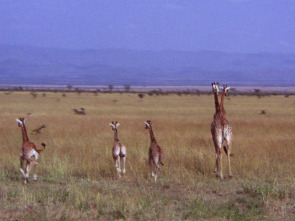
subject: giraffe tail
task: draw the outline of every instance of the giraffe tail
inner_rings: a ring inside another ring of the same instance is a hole
[[[227,155],[228,155],[228,151],[226,146],[223,146],[224,150],[226,154]]]
[[[46,145],[44,142],[41,144],[43,147],[42,151],[41,149],[37,149],[38,154],[39,153],[43,151],[45,149]]]
[[[162,166],[164,166],[164,163],[162,161],[162,156],[160,154],[159,161]]]
[[[227,155],[228,155],[228,151],[226,146],[223,146],[224,150],[226,154]],[[233,156],[232,152],[231,154],[230,152],[230,156]]]

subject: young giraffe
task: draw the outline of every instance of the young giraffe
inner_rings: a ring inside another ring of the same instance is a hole
[[[120,124],[117,122],[113,122],[109,124],[114,132],[114,145],[112,149],[112,152],[113,158],[115,162],[115,166],[117,170],[118,175],[121,176],[120,173],[121,173],[120,160],[122,157],[123,165],[123,174],[127,173],[126,172],[125,166],[125,162],[127,153],[126,147],[119,142],[117,128],[118,128]]]
[[[220,84],[217,82],[218,83],[214,83],[216,82],[212,83],[212,87],[214,95],[215,103],[215,112],[214,117],[215,119],[215,115],[220,112],[220,106],[218,98],[219,88]]]
[[[153,133],[152,127],[152,123],[149,119],[147,122],[144,122],[146,126],[145,130],[146,129],[149,129],[151,141],[151,144],[149,150],[149,163],[152,174],[152,178],[153,176],[156,183],[157,180],[158,172],[160,168],[160,164],[163,165],[164,165],[162,161],[163,155],[163,151],[159,145],[158,145]]]
[[[212,130],[214,126],[215,128],[215,122],[218,123],[218,121],[214,119],[218,119],[220,114],[220,106],[218,98],[219,88],[219,83],[214,83],[216,82],[212,83],[212,88],[214,96],[215,104],[215,113],[213,118],[214,120],[211,125],[211,132],[215,148],[216,154],[216,164],[214,172],[217,176],[218,160],[218,149],[216,143],[215,145],[215,140],[213,135],[213,131]]]
[[[216,111],[214,115],[214,119],[211,125],[211,131],[213,142],[215,147],[216,155],[216,164],[215,171],[216,175],[223,179],[222,168],[222,153],[221,151],[223,146],[225,153],[226,153],[228,158],[229,176],[232,177],[232,174],[230,160],[230,154],[232,143],[232,130],[231,126],[226,118],[226,113],[224,107],[224,98],[227,94],[229,87],[225,86],[224,86],[221,98],[221,102],[220,106],[218,100],[219,84],[213,83],[212,82],[212,87],[214,95],[215,101],[215,107]]]
[[[225,116],[226,116],[226,112],[224,108],[224,100],[225,96],[229,95],[228,94],[229,89],[231,88],[226,85],[225,86],[224,84],[222,93],[221,97],[220,110],[224,115]]]
[[[224,140],[223,147],[228,159],[228,164],[229,176],[232,177],[232,174],[230,160],[231,153],[232,141],[233,137],[232,128],[230,124],[226,118],[226,112],[224,108],[224,99],[228,94],[230,87],[226,85],[222,87],[224,88],[223,89],[221,99],[220,109],[222,114],[224,117]]]
[[[24,177],[24,181],[25,185],[28,181],[29,175],[30,170],[33,165],[35,169],[35,173],[33,176],[33,180],[37,180],[36,167],[37,163],[38,165],[38,160],[40,152],[44,150],[45,148],[46,145],[43,142],[42,145],[44,149],[40,150],[36,147],[34,143],[30,142],[28,136],[27,137],[27,132],[25,124],[25,120],[24,118],[20,118],[15,120],[17,121],[19,127],[21,127],[23,141],[22,148],[20,156],[20,171]],[[24,168],[24,161],[26,161],[26,167],[24,171]],[[32,160],[32,157],[34,157],[34,160]]]

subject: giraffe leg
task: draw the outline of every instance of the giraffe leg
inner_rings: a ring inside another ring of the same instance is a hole
[[[158,174],[157,166],[154,162],[153,165],[152,177],[154,177],[154,181],[157,182],[157,178]]]
[[[118,158],[114,158],[115,163],[115,167],[117,171],[118,174]]]
[[[29,179],[29,175],[31,168],[31,162],[29,161],[27,161],[27,163],[25,171],[25,181],[24,182],[25,184],[29,182],[28,177]]]
[[[126,172],[125,165],[126,157],[124,157],[126,156],[122,157],[123,163],[123,174],[127,173]]]
[[[34,170],[33,179],[35,182],[37,179],[37,172],[38,158],[38,153],[36,153],[35,158],[34,162],[33,160],[33,165],[34,169],[33,172]]]
[[[222,165],[222,154],[221,149],[219,149],[218,156],[218,174],[221,180],[222,178],[223,180]]]
[[[27,167],[23,168],[20,168],[20,172],[22,173],[24,179],[24,183],[25,185],[28,181],[28,177],[27,173],[30,161],[29,161],[23,157],[22,156],[21,165],[23,167],[24,165],[24,160],[26,160],[26,166]]]
[[[118,167],[117,164],[117,159],[114,159],[115,165],[116,171]]]
[[[25,179],[24,183],[26,184],[26,174],[22,168],[20,168],[20,173],[21,171],[24,181]]]
[[[157,182],[157,178],[159,169],[159,157],[155,157],[153,160],[154,166],[154,178],[155,182]]]
[[[228,171],[229,177],[233,177],[232,176],[231,164],[230,155],[232,144],[232,133],[231,129],[228,129],[226,135],[225,133],[225,137],[226,145],[224,145],[224,149],[227,155],[228,163]]]
[[[217,177],[218,175],[218,152],[216,152],[216,161],[214,173],[215,173]]]
[[[157,182],[158,173],[160,168],[159,165],[159,163],[156,167],[155,172],[155,182]]]
[[[228,161],[228,167],[229,173],[229,177],[232,177],[232,173],[230,159],[230,151],[228,151],[228,157],[227,155]]]
[[[154,177],[153,166],[153,162],[151,157],[149,157],[149,163],[150,169],[152,176],[153,177]]]
[[[154,165],[152,164],[150,164],[151,172],[152,177],[156,176],[155,175],[154,170]]]
[[[121,173],[120,162],[120,157],[118,155],[117,162],[117,166],[118,164],[117,170],[119,174]]]
[[[37,181],[37,168],[38,162],[36,161],[32,162],[34,163],[33,168],[34,166],[34,170],[33,179],[35,181]]]
[[[220,133],[220,132],[215,129],[211,129],[212,138],[214,145],[215,148],[216,160],[214,172],[216,175],[216,177],[219,177],[219,150],[221,147],[222,141],[222,137]]]
[[[222,137],[220,133],[213,133],[213,135],[212,135],[215,148],[216,156],[216,162],[215,169],[216,177],[221,177],[219,178],[223,179],[222,170],[222,164],[221,160],[222,160],[221,150],[223,142]]]
[[[25,160],[23,156],[21,154],[20,159],[20,171],[22,174],[25,179],[24,165],[24,160]]]
[[[230,156],[231,144],[230,144],[225,148],[227,148],[226,155],[227,153],[228,165],[228,171],[229,177],[232,177],[232,173],[231,166]]]

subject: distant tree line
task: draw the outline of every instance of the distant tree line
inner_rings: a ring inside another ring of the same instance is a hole
[[[46,96],[45,92],[61,92],[63,97],[66,97],[66,93],[76,93],[79,95],[82,93],[92,93],[96,95],[100,93],[137,93],[139,98],[143,99],[145,95],[153,96],[168,95],[174,94],[179,96],[186,95],[196,95],[211,94],[212,92],[211,90],[205,91],[201,91],[197,89],[185,90],[180,90],[182,91],[176,90],[172,91],[172,90],[166,91],[162,89],[146,91],[139,90],[141,91],[131,90],[131,85],[124,85],[123,90],[118,89],[113,85],[109,85],[102,89],[87,89],[83,88],[75,87],[71,85],[68,85],[64,88],[59,89],[55,88],[31,88],[19,86],[8,88],[0,88],[0,91],[4,91],[7,95],[15,91],[27,91],[31,92],[31,94],[35,99],[37,96],[36,92],[43,92],[43,97]],[[251,91],[239,91],[234,88],[230,88],[230,93],[232,96],[239,95],[243,95],[256,96],[260,98],[264,96],[277,95],[285,95],[285,98],[295,94],[295,92],[285,92],[287,91],[277,92],[263,91],[260,89],[255,89],[255,88]]]

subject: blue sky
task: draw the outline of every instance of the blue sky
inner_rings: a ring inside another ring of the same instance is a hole
[[[272,52],[295,53],[295,0],[175,0],[141,0],[137,1],[131,0],[75,0],[70,1],[60,0],[0,0],[0,44],[21,45],[77,49],[88,49],[117,48],[143,50],[187,50],[191,51],[204,50],[211,50],[235,52]]]

